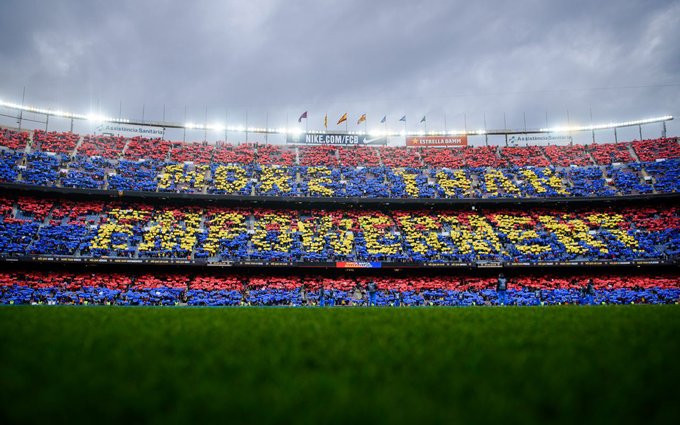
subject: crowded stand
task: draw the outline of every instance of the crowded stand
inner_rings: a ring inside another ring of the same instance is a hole
[[[311,274],[277,275],[257,273],[226,274],[220,273],[98,273],[30,271],[21,269],[0,272],[0,304],[140,305],[283,306],[439,306],[547,305],[630,304],[677,304],[680,300],[680,285],[677,274],[633,274],[625,276],[608,273],[581,273],[567,276],[551,273],[507,277],[507,288],[499,289],[495,276],[453,275],[437,276],[327,275]]]
[[[500,148],[500,153],[502,157],[506,158],[509,163],[517,167],[535,166],[538,167],[547,167],[550,163],[543,153],[539,146],[528,146],[524,147],[506,147]]]
[[[170,161],[179,163],[190,162],[194,162],[202,164],[206,164],[211,162],[214,148],[214,146],[206,142],[198,143],[172,142],[170,154]]]
[[[159,161],[165,160],[171,148],[172,143],[166,140],[160,139],[150,139],[137,136],[130,139],[125,150],[123,155],[126,159],[137,160],[145,160],[149,159]]]
[[[6,148],[18,151],[25,149],[28,143],[30,135],[28,131],[15,131],[7,129],[0,129],[0,146],[6,147]]]
[[[497,168],[509,165],[503,162],[499,157],[497,153],[497,148],[492,146],[481,146],[479,147],[466,147],[463,151],[464,160],[467,167],[475,168],[488,167]]]
[[[380,150],[380,155],[384,166],[392,168],[401,167],[410,167],[415,168],[423,166],[417,150],[404,147],[382,147]]]
[[[545,154],[550,161],[554,166],[567,167],[572,165],[581,166],[591,166],[593,163],[585,147],[582,145],[575,144],[577,145],[549,145],[544,147]]]
[[[217,142],[214,150],[212,162],[220,164],[249,164],[255,162],[255,149],[254,145],[250,144],[232,145],[221,142]]]
[[[421,148],[420,155],[425,165],[430,167],[439,168],[461,168],[465,167],[465,163],[464,150],[472,148],[454,149],[428,148]]]
[[[235,145],[222,142],[216,144],[175,142],[137,137],[130,139],[111,136],[86,136],[81,139],[76,134],[35,131],[28,149],[21,148],[29,141],[29,134],[5,130],[3,137],[6,149],[0,148],[0,182],[101,190],[147,191],[276,197],[353,197],[422,199],[600,197],[677,193],[677,172],[680,161],[680,146],[676,137],[630,143],[556,146],[433,148],[354,146],[311,146],[297,147],[247,143]],[[632,152],[640,158],[641,162],[634,160]]]
[[[263,262],[311,263],[345,261],[379,262],[401,264],[441,264],[454,263],[477,264],[486,262],[525,263],[602,261],[609,262],[652,260],[663,262],[675,261],[680,252],[680,210],[674,205],[651,207],[577,207],[517,209],[384,211],[335,209],[313,210],[184,206],[158,206],[145,203],[73,201],[24,197],[1,197],[0,253],[5,256],[25,256],[49,254],[87,258],[180,259],[202,263],[257,260]]]
[[[333,146],[307,146],[299,148],[300,156],[300,165],[305,166],[316,166],[321,165],[331,167],[337,167],[339,164],[337,154],[337,148]]]
[[[77,151],[78,155],[88,157],[102,157],[108,159],[116,159],[120,157],[127,143],[127,139],[120,136],[94,135],[86,135]]]
[[[680,281],[676,273],[644,273],[582,272],[582,267],[593,265],[608,267],[676,264],[680,256],[680,210],[671,199],[632,205],[623,203],[524,207],[487,202],[479,206],[425,208],[414,205],[368,209],[343,206],[321,209],[299,200],[294,208],[266,208],[259,205],[229,207],[203,203],[199,195],[183,205],[125,199],[125,191],[296,198],[477,199],[561,198],[667,194],[680,192],[680,148],[677,138],[585,145],[505,147],[489,146],[454,148],[366,146],[291,146],[287,145],[174,142],[140,137],[83,136],[71,133],[0,131],[0,182],[80,189],[118,191],[118,200],[67,199],[17,195],[7,190],[0,198],[0,260],[16,268],[0,272],[0,304],[52,304],[264,306],[430,306],[679,303]],[[156,273],[146,271],[122,273],[22,270],[22,261],[91,264],[185,265],[180,271]],[[577,272],[518,271],[558,265],[573,267]],[[337,269],[388,268],[390,273],[341,273]],[[233,273],[191,272],[205,266],[235,268]],[[491,266],[516,274],[507,278],[484,271]],[[245,267],[281,267],[281,272],[254,271]],[[463,274],[435,272],[441,268],[463,267]]]
[[[363,166],[376,167],[380,165],[380,159],[378,154],[378,150],[374,148],[362,147],[349,148],[347,147],[338,147],[337,151],[339,159],[339,163],[344,167],[354,167]]]
[[[63,133],[57,132],[47,132],[40,130],[35,130],[33,134],[33,146],[35,150],[46,152],[51,152],[69,155],[73,154],[80,138],[80,136],[76,134],[68,132]]]
[[[296,155],[293,149],[286,147],[264,144],[257,144],[257,163],[263,165],[293,166],[296,162]]]
[[[659,143],[659,140],[644,140],[642,141],[636,141],[632,143],[632,147],[638,157],[642,161],[652,161],[676,158],[680,157],[680,144],[676,143]]]
[[[631,154],[629,143],[594,143],[586,147],[598,165],[609,165],[613,163],[625,163],[634,162],[633,156]],[[659,140],[660,143],[668,144],[675,143],[677,144],[677,139],[668,139],[666,140]]]

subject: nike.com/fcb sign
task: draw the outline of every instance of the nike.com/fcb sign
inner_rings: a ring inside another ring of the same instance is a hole
[[[467,139],[467,135],[463,135],[459,136],[424,136],[406,137],[406,145],[415,147],[420,146],[435,147],[439,146],[444,147],[462,147],[467,146],[468,141]]]
[[[302,133],[298,134],[288,134],[285,141],[290,144],[319,145],[354,145],[377,144],[385,144],[386,140],[384,137],[371,137],[367,135],[335,134],[315,134]]]

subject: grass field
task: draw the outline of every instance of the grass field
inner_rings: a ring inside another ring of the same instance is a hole
[[[228,423],[354,423],[358,422],[459,423],[675,423],[680,415],[680,306],[598,306],[594,307],[353,309],[215,308],[1,307],[0,311],[0,419],[2,423],[107,422],[193,422],[203,418]]]

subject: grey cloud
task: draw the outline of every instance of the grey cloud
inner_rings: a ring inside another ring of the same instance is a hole
[[[568,109],[572,120],[588,121],[590,108],[599,120],[626,119],[663,113],[680,115],[680,1],[521,1],[517,2],[421,1],[215,1],[180,2],[160,1],[118,1],[115,8],[105,1],[5,1],[0,19],[0,97],[17,101],[24,85],[32,103],[82,111],[97,107],[114,115],[121,100],[125,115],[139,117],[144,103],[146,115],[160,118],[164,104],[169,118],[181,120],[187,104],[190,119],[202,119],[206,105],[211,119],[243,116],[247,110],[251,120],[262,120],[268,112],[271,124],[284,125],[282,121],[308,108],[317,128],[327,111],[332,117],[346,111],[355,116],[365,112],[373,124],[386,113],[395,120],[404,113],[413,118],[428,114],[431,127],[442,127],[445,113],[451,126],[461,126],[465,115],[470,127],[482,127],[485,113],[490,126],[502,126],[504,111],[511,126],[522,126],[525,112],[530,127],[544,125],[546,113],[550,122],[564,122]]]

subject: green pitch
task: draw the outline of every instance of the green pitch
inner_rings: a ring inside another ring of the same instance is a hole
[[[222,423],[331,423],[352,424],[365,421],[419,423],[589,423],[676,423],[680,414],[680,308],[676,306],[599,306],[595,307],[350,309],[26,307],[0,307],[0,423],[31,422],[45,424],[61,422],[191,423],[205,418]]]

